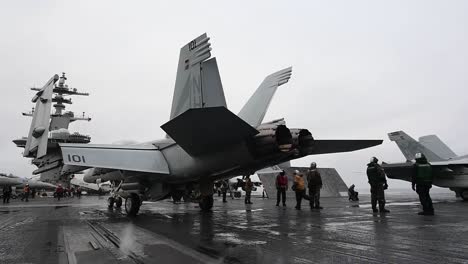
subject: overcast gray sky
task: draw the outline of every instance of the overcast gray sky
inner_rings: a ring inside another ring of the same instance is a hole
[[[292,163],[299,166],[316,161],[321,167],[336,167],[347,184],[355,183],[358,189],[367,189],[365,165],[373,154],[386,161],[403,161],[404,157],[393,142],[388,141],[387,132],[403,129],[415,138],[428,134],[437,134],[458,154],[468,153],[466,115],[468,111],[466,90],[468,82],[468,1],[369,1],[171,1],[165,4],[155,1],[2,1],[0,11],[0,76],[3,98],[0,108],[0,118],[3,125],[0,131],[0,171],[29,177],[34,168],[21,155],[22,150],[15,147],[11,140],[27,134],[30,121],[20,113],[32,109],[30,86],[41,86],[55,73],[66,72],[71,86],[92,94],[87,98],[73,98],[74,105],[68,108],[78,114],[85,110],[94,120],[90,123],[74,123],[70,129],[91,135],[93,143],[110,143],[125,139],[145,141],[163,137],[164,133],[159,126],[168,121],[180,47],[204,32],[211,36],[212,55],[217,57],[229,109],[237,113],[266,75],[288,66],[294,66],[291,81],[279,89],[264,121],[284,117],[289,127],[307,127],[317,139],[385,139],[384,145],[352,153],[310,156]],[[391,186],[400,187],[409,185],[400,181],[390,181]]]

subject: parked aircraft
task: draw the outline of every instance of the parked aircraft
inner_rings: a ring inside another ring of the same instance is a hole
[[[38,189],[55,189],[56,187],[55,185],[48,183],[40,181],[29,179],[19,177],[11,174],[7,175],[7,174],[0,173],[0,186],[4,186],[4,185],[22,188],[28,183],[30,188]]]
[[[108,193],[112,190],[110,182],[96,183],[90,183],[83,181],[83,174],[75,174],[73,178],[70,180],[70,184],[76,187],[78,186],[87,191],[91,191],[95,193]]]
[[[433,168],[433,184],[440,187],[449,188],[464,200],[468,200],[468,156],[458,156],[445,144],[435,135],[428,135],[419,138],[419,142],[414,139],[402,131],[397,131],[388,134],[390,140],[396,143],[407,160],[405,163],[382,164],[384,169],[389,178],[405,180],[411,182],[411,177],[414,172],[414,162],[416,153],[420,153],[424,154]]]
[[[169,121],[160,127],[168,134],[166,138],[140,144],[116,145],[59,143],[62,153],[63,173],[92,168],[86,176],[104,181],[114,177],[122,179],[113,196],[109,200],[111,207],[115,201],[118,205],[125,197],[125,209],[129,215],[136,215],[143,200],[160,200],[170,196],[180,196],[193,190],[200,193],[199,205],[202,210],[210,210],[213,205],[213,184],[215,180],[226,179],[241,175],[250,175],[263,168],[309,155],[353,151],[381,144],[383,140],[316,140],[307,129],[287,127],[283,119],[262,123],[265,114],[272,98],[278,87],[288,82],[291,75],[291,67],[268,75],[238,115],[233,114],[227,107],[216,58],[211,58],[211,45],[205,33],[181,47],[171,112]],[[36,109],[50,107],[50,90],[54,82],[53,77],[35,97],[36,107],[25,151],[30,154],[37,150],[40,157],[46,153],[47,136],[45,119],[49,112]]]

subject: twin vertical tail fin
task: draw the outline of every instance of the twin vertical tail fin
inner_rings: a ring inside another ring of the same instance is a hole
[[[216,59],[211,57],[211,48],[210,39],[205,33],[190,42],[181,48],[171,111],[170,118],[171,120],[189,109],[197,108],[226,106],[226,102],[217,64]]]
[[[444,158],[437,154],[435,152],[419,142],[415,140],[404,132],[402,131],[397,131],[388,134],[390,140],[395,142],[400,149],[403,154],[408,161],[416,159],[415,158],[416,153],[422,153],[426,157],[428,161],[443,161]]]
[[[443,159],[447,159],[445,160],[456,158],[459,156],[456,154],[444,143],[435,135],[428,135],[419,138],[419,142],[427,148],[429,149],[439,156]]]
[[[268,109],[272,99],[277,90],[278,87],[288,82],[292,74],[292,67],[289,67],[282,70],[276,72],[266,77],[238,114],[238,116],[251,125],[251,126],[256,127],[261,124]]]

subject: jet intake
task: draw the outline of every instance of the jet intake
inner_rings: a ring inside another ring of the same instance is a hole
[[[293,141],[291,133],[289,129],[285,125],[267,124],[266,125],[262,125],[256,128],[259,132],[253,139],[250,145],[250,150],[252,154],[256,157],[263,157],[281,153],[290,152],[293,148]]]

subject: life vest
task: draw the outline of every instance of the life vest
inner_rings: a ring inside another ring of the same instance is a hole
[[[312,186],[320,186],[322,185],[322,181],[320,173],[315,169],[313,170],[309,170],[307,175],[307,179],[309,188]]]
[[[286,175],[282,176],[280,174],[277,178],[277,182],[278,186],[285,187],[283,186],[287,186],[288,182],[288,179]]]
[[[432,182],[432,168],[430,164],[420,164],[416,163],[416,184],[424,184],[426,183],[431,184]]]
[[[305,188],[305,183],[303,177],[302,177],[298,175],[296,175],[294,181],[295,185],[296,185],[295,189],[298,191],[303,191]]]
[[[375,163],[370,163],[368,165],[366,173],[367,173],[368,181],[371,184],[385,183],[385,175],[382,168],[377,164]]]

